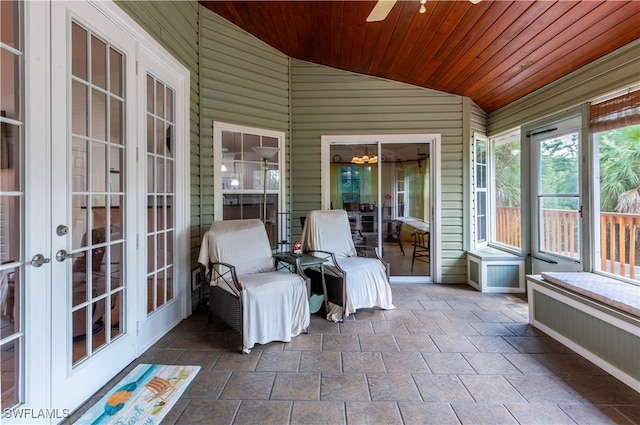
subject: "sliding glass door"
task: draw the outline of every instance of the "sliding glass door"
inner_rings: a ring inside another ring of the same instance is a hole
[[[329,182],[327,186],[328,208],[347,210],[354,244],[360,255],[365,255],[374,247],[385,261],[390,264],[392,276],[431,276],[431,213],[432,191],[430,142],[422,140],[337,140],[329,143]]]

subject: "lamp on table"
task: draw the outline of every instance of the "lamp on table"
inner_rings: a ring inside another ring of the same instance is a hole
[[[258,155],[262,159],[263,177],[263,214],[262,218],[265,225],[266,225],[267,209],[267,179],[268,161],[273,158],[280,149],[275,147],[258,146],[252,148]]]

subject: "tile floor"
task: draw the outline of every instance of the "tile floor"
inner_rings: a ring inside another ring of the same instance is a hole
[[[464,285],[410,284],[392,284],[395,310],[363,310],[344,324],[328,322],[319,315],[313,315],[310,334],[299,335],[290,342],[257,345],[248,356],[239,353],[239,337],[221,323],[207,324],[206,311],[202,309],[181,323],[115,378],[72,416],[70,422],[77,418],[138,363],[189,364],[202,366],[201,371],[164,420],[163,424],[517,424],[640,424],[640,395],[599,368],[527,324],[527,302],[522,295],[482,294]]]

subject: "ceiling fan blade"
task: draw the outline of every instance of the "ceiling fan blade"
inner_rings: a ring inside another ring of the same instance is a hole
[[[365,21],[370,22],[375,22],[384,20],[393,7],[397,0],[378,0],[378,1]]]

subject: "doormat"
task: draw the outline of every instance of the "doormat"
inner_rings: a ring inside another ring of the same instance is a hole
[[[200,369],[200,366],[141,364],[136,367],[99,401],[80,417],[74,424],[84,425],[113,424],[159,424],[164,417],[186,389]]]

